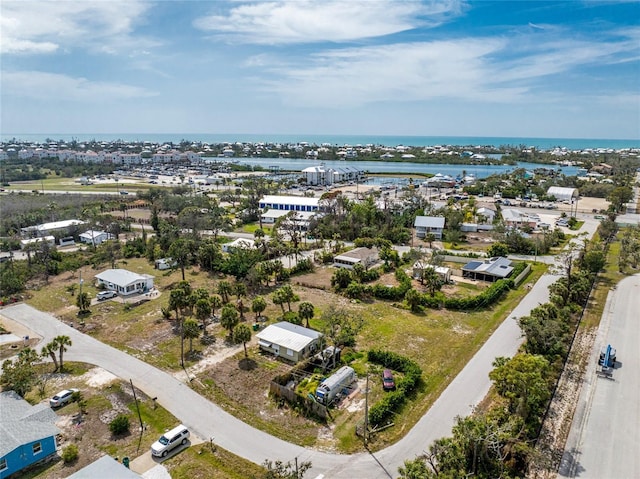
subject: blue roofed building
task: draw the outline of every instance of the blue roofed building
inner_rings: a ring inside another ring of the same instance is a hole
[[[13,391],[0,392],[0,479],[4,479],[56,453],[57,446],[56,436],[62,432],[54,425],[59,416],[45,403],[33,406]]]

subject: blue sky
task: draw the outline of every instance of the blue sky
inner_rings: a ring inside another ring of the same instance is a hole
[[[0,67],[1,133],[204,133],[494,136],[640,139],[640,2],[594,1],[399,1],[395,0],[193,1],[58,1],[2,0],[0,7]]]

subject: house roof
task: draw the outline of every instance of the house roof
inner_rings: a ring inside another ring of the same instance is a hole
[[[441,228],[444,228],[445,222],[445,218],[443,217],[421,216],[417,216],[415,220],[414,225],[416,227]]]
[[[506,208],[501,211],[501,213],[504,221],[522,221],[525,217],[525,216],[520,210],[514,209],[510,209]]]
[[[298,205],[313,206],[317,207],[319,204],[319,198],[309,197],[294,196],[274,195],[267,195],[260,199],[259,203],[264,204],[289,204]]]
[[[100,478],[121,479],[140,479],[141,476],[137,474],[110,456],[104,454],[104,456],[84,467],[68,477],[68,479],[96,479]]]
[[[255,248],[255,241],[251,239],[247,238],[237,238],[232,241],[223,245],[227,247],[227,248],[232,247],[237,248],[241,248],[250,249]]]
[[[375,248],[359,247],[346,252],[340,255],[335,256],[335,259],[338,259],[350,261],[357,261],[362,260],[368,258],[373,255],[378,255],[378,250]]]
[[[79,237],[82,238],[92,239],[97,238],[103,235],[109,235],[107,232],[94,230],[88,230],[85,232],[80,234]]]
[[[493,215],[495,216],[496,215],[496,211],[490,208],[486,207],[481,207],[477,209],[476,213],[480,215],[486,216],[489,215],[489,216]]]
[[[484,274],[497,277],[504,278],[508,276],[514,268],[511,265],[512,261],[504,257],[495,257],[485,260],[475,260],[468,263],[462,268],[463,271],[467,271]]]
[[[95,278],[105,282],[112,283],[121,286],[125,286],[140,281],[145,281],[153,276],[144,274],[142,275],[123,269],[110,269],[96,275]]]
[[[322,337],[322,333],[302,326],[287,322],[281,322],[267,326],[263,331],[259,332],[256,336],[260,341],[272,344],[276,344],[282,347],[290,349],[294,351],[300,351],[305,348],[308,344],[317,339]]]
[[[44,232],[59,229],[67,228],[72,226],[76,226],[85,224],[85,221],[74,219],[66,220],[54,222],[45,223],[33,226],[27,227],[22,229],[26,231],[33,231]]]
[[[13,391],[0,392],[0,438],[0,457],[4,457],[10,452],[25,444],[60,434],[60,430],[55,426],[55,422],[58,418],[54,411],[45,403],[32,406]]]

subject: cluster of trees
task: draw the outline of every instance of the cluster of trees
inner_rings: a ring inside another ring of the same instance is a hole
[[[25,159],[15,158],[9,158],[3,161],[3,167],[0,171],[2,184],[6,185],[14,181],[24,181],[45,179],[50,175],[68,178],[83,176],[91,176],[108,174],[112,173],[114,169],[114,165],[110,163],[86,163],[76,160],[61,160],[55,157],[50,157],[40,158],[34,157],[25,162]]]
[[[539,433],[546,409],[570,346],[572,335],[581,311],[585,306],[596,274],[604,266],[606,251],[600,241],[594,240],[573,249],[560,257],[562,276],[550,287],[551,299],[549,303],[534,308],[529,315],[518,320],[526,338],[522,351],[511,358],[496,358],[490,377],[499,398],[486,412],[477,412],[467,417],[457,417],[451,436],[437,440],[422,457],[407,461],[400,469],[400,478],[408,479],[455,478],[472,476],[482,478],[521,477],[525,475],[533,451],[531,446]]]
[[[619,270],[623,271],[628,267],[636,269],[640,263],[640,227],[628,227],[621,235],[620,240],[621,246],[620,253],[618,258]]]
[[[13,390],[22,397],[32,389],[36,385],[44,385],[44,376],[40,374],[36,366],[43,359],[47,359],[51,358],[55,367],[54,371],[64,371],[63,354],[67,351],[67,347],[72,345],[71,339],[65,335],[59,335],[43,347],[40,355],[34,349],[27,347],[20,351],[15,359],[8,359],[3,362],[2,367],[2,373],[0,376],[0,385],[5,389]]]

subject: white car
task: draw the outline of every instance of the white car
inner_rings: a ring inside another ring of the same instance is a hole
[[[60,407],[70,402],[72,398],[73,393],[80,391],[74,387],[69,389],[63,390],[58,393],[52,397],[49,401],[50,406],[53,408]]]
[[[117,294],[113,291],[104,291],[97,293],[96,298],[99,302],[104,300],[113,298],[117,296]]]
[[[152,444],[151,449],[152,455],[158,457],[166,457],[169,452],[178,446],[186,444],[190,435],[190,433],[186,426],[180,425],[162,435],[158,440]]]

